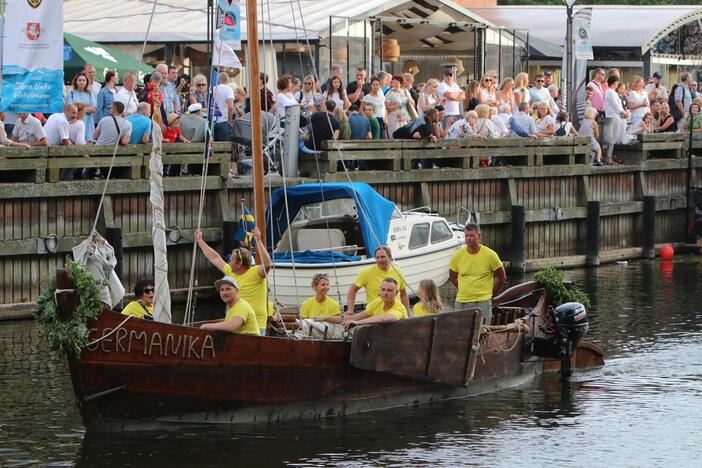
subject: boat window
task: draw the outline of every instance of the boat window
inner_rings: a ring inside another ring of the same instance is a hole
[[[433,244],[445,241],[451,239],[453,235],[448,225],[443,221],[437,221],[432,224],[431,235],[431,243]]]
[[[291,224],[295,225],[304,224],[310,221],[320,219],[347,216],[355,217],[357,215],[355,203],[352,199],[346,198],[341,199],[327,200],[323,202],[314,203],[303,206],[295,217]]]
[[[409,243],[409,249],[414,249],[426,246],[428,242],[429,238],[429,223],[423,223],[419,224],[415,224],[412,228]]]

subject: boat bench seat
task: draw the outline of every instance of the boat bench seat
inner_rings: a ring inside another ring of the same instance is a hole
[[[296,251],[313,250],[335,250],[346,245],[346,239],[342,230],[334,228],[329,229],[299,229],[294,231],[294,236],[293,243]]]

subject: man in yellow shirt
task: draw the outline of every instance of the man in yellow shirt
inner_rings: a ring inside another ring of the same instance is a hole
[[[449,264],[449,276],[450,280],[458,290],[455,303],[455,310],[462,310],[470,308],[479,308],[483,313],[483,322],[490,325],[492,313],[492,297],[497,294],[502,287],[506,279],[506,273],[503,265],[497,254],[489,248],[480,244],[481,236],[479,224],[470,222],[465,225],[464,231],[466,247],[454,253]]]
[[[257,267],[253,268],[251,254],[247,248],[234,249],[231,253],[229,263],[225,262],[219,254],[204,241],[200,230],[195,230],[195,239],[206,258],[226,276],[232,277],[237,281],[239,294],[254,310],[262,335],[264,334],[267,323],[268,305],[266,276],[271,267],[271,260],[269,255],[260,240],[261,236],[259,228],[255,227],[253,233],[257,256],[261,264]]]
[[[256,315],[250,305],[239,296],[237,282],[233,277],[225,276],[215,282],[215,286],[219,291],[220,297],[227,307],[227,312],[224,320],[219,322],[204,323],[201,327],[202,329],[213,330],[220,330],[235,333],[259,336],[259,327]]]
[[[385,278],[380,285],[380,297],[368,303],[365,310],[357,314],[347,315],[343,322],[344,328],[349,329],[355,326],[360,325],[384,323],[389,323],[408,318],[407,308],[402,303],[398,301],[398,282],[393,278]]]
[[[350,287],[347,296],[347,312],[354,313],[355,302],[357,293],[361,288],[365,288],[366,298],[366,303],[368,304],[379,297],[380,293],[380,284],[386,278],[393,278],[396,282],[399,288],[400,299],[405,308],[409,310],[409,301],[407,293],[407,284],[402,273],[398,267],[392,264],[392,254],[390,248],[386,246],[381,246],[376,249],[375,254],[376,264],[363,270]]]

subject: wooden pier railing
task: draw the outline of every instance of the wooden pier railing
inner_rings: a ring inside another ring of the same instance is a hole
[[[426,205],[451,220],[466,221],[466,210],[483,226],[483,242],[500,253],[503,260],[531,270],[546,265],[576,266],[651,255],[654,243],[685,241],[687,220],[686,201],[688,161],[681,158],[689,146],[685,135],[667,134],[643,136],[637,144],[616,149],[627,165],[598,167],[588,165],[587,144],[583,139],[505,140],[476,141],[448,140],[433,144],[416,141],[331,142],[320,158],[325,181],[365,181],[404,210]],[[61,170],[108,166],[112,148],[87,147],[83,148],[43,148],[27,150],[0,147],[0,319],[16,310],[26,311],[57,267],[62,267],[71,248],[89,235],[105,182],[98,180],[60,181]],[[109,182],[97,230],[120,241],[122,280],[129,291],[137,279],[153,274],[148,172],[149,146],[119,147],[113,181]],[[201,224],[205,238],[222,252],[232,247],[228,234],[236,226],[242,197],[251,208],[251,178],[227,178],[231,147],[228,143],[216,143],[205,183],[205,202]],[[197,226],[201,179],[196,175],[164,178],[166,226],[169,230],[169,282],[174,290],[187,288],[192,252],[193,231]],[[188,164],[193,174],[202,169],[203,144],[164,145],[164,164]],[[196,267],[200,287],[211,284],[219,273],[200,255]],[[339,157],[364,162],[361,170],[342,173],[337,166]],[[702,157],[692,160],[692,186],[702,186]],[[429,159],[443,169],[412,169],[415,159]],[[504,167],[481,167],[480,160],[486,157],[502,157]],[[702,135],[695,135],[692,144],[693,153],[702,156]],[[267,189],[282,186],[282,180],[274,175],[266,178]],[[311,170],[315,158],[301,155],[301,168]],[[317,177],[289,179],[288,184],[318,181]],[[515,231],[523,231],[523,245],[516,246]]]

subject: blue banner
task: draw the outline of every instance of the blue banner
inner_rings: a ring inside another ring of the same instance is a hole
[[[3,59],[0,110],[14,112],[33,112],[50,113],[61,112],[63,107],[63,2],[43,0],[7,0],[4,27]]]

